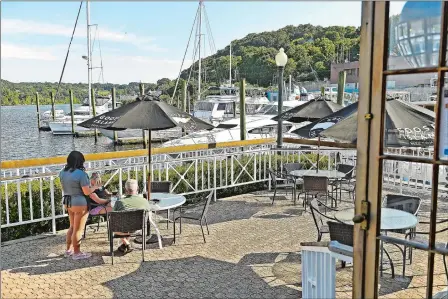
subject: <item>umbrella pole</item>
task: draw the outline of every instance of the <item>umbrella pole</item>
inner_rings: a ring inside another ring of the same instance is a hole
[[[147,199],[150,200],[151,186],[151,147],[152,149],[151,140],[151,130],[148,130],[148,171],[147,190]]]
[[[319,168],[320,151],[320,134],[318,137],[318,145],[317,160],[317,164],[316,173],[318,172]]]

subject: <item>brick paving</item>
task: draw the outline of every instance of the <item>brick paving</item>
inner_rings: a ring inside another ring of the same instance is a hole
[[[63,257],[65,243],[64,232],[44,238],[14,242],[1,248],[1,298],[233,298],[301,298],[300,242],[316,240],[316,230],[309,212],[304,213],[301,204],[294,206],[291,200],[277,200],[272,207],[269,193],[261,192],[222,199],[211,205],[208,217],[210,232],[204,245],[199,225],[191,223],[183,225],[182,234],[175,245],[172,244],[172,224],[167,231],[165,223],[158,225],[164,237],[165,246],[161,251],[155,244],[146,250],[146,261],[141,263],[141,252],[137,249],[125,256],[117,256],[112,267],[104,226],[97,234],[89,230],[81,248],[94,254],[89,260],[74,261]],[[391,278],[389,269],[380,280],[380,296],[386,298],[425,298],[426,287],[427,253],[415,250],[413,264],[406,267],[406,278]],[[344,269],[337,267],[337,298],[351,298],[352,267],[348,265]],[[434,291],[438,292],[447,287],[441,257],[437,256],[435,262]],[[400,255],[393,255],[397,275],[401,275]]]

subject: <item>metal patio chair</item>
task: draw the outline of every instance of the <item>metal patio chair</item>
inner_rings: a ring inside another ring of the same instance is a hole
[[[330,184],[332,188],[331,190],[332,194],[336,192],[336,200],[339,192],[339,200],[342,201],[342,191],[346,192],[352,197],[353,203],[355,200],[355,194],[356,180],[354,177],[355,166],[347,164],[336,164],[336,170],[345,174],[345,178],[335,180]]]
[[[306,212],[306,208],[309,203],[309,196],[316,199],[319,195],[325,197],[325,205],[327,205],[328,199],[329,197],[331,201],[331,206],[333,206],[333,201],[335,200],[329,193],[328,189],[329,181],[327,177],[315,176],[303,176],[303,186],[301,191],[298,195],[297,198],[302,194],[305,196],[303,201],[303,205]]]
[[[176,241],[176,223],[179,219],[180,229],[179,234],[181,234],[182,226],[182,219],[187,219],[199,221],[203,238],[205,244],[206,242],[205,236],[203,228],[203,224],[205,224],[207,231],[208,236],[209,232],[206,216],[210,203],[213,197],[214,191],[211,191],[205,198],[205,203],[201,213],[192,212],[188,209],[183,211],[183,207],[179,207],[179,216],[175,217],[176,208],[173,213],[173,218],[174,236],[173,243],[177,242]],[[190,207],[190,209],[192,208],[194,207]]]
[[[151,192],[158,193],[170,193],[172,183],[169,181],[152,181],[151,184]],[[166,210],[166,222],[167,228],[168,230],[170,219],[170,209]]]
[[[322,206],[325,210],[328,209],[334,211],[338,211],[334,209],[327,206],[315,198],[311,200],[310,204],[310,208],[313,219],[318,233],[317,242],[321,241],[323,234],[329,233],[329,229],[327,225],[325,225],[323,219],[325,218],[329,220],[335,221],[339,221],[335,218],[329,216],[324,213],[321,212],[321,208]]]
[[[273,205],[276,197],[277,189],[284,189],[287,196],[287,190],[291,188],[292,192],[293,200],[295,200],[295,190],[296,186],[294,182],[292,180],[288,175],[277,172],[271,169],[267,169],[271,180],[271,185],[274,189],[274,194],[272,199],[272,203]]]

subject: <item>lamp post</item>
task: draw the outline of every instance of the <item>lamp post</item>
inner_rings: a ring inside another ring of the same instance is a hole
[[[284,53],[284,49],[280,48],[279,52],[275,57],[275,61],[278,68],[278,120],[277,143],[277,148],[282,148],[283,138],[283,121],[280,117],[281,114],[283,109],[283,75],[284,69],[288,59],[287,55]]]

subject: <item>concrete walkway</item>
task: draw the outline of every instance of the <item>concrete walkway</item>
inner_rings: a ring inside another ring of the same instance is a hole
[[[104,228],[95,234],[89,229],[81,248],[94,254],[89,260],[75,261],[62,257],[65,247],[65,237],[63,232],[55,236],[14,243],[1,248],[1,298],[159,298],[301,298],[300,249],[299,243],[305,241],[316,241],[317,233],[310,212],[304,213],[301,203],[294,207],[291,200],[279,199],[271,206],[270,194],[262,191],[258,194],[248,194],[219,200],[211,205],[208,216],[210,232],[204,245],[199,225],[193,224],[183,225],[182,234],[175,245],[172,244],[172,224],[166,231],[166,223],[160,223],[165,246],[162,250],[153,244],[146,252],[146,262],[141,263],[141,252],[137,249],[125,256],[118,256],[115,260],[115,266],[111,265],[108,243]],[[388,270],[380,282],[380,296],[391,298],[423,298],[425,294],[427,254],[415,251],[413,264],[407,267],[407,276],[404,280],[391,279]],[[337,298],[351,298],[352,268],[349,264],[348,268],[337,270]],[[436,256],[435,291],[443,290],[446,283],[441,258]],[[401,267],[396,265],[396,271],[401,276]]]

